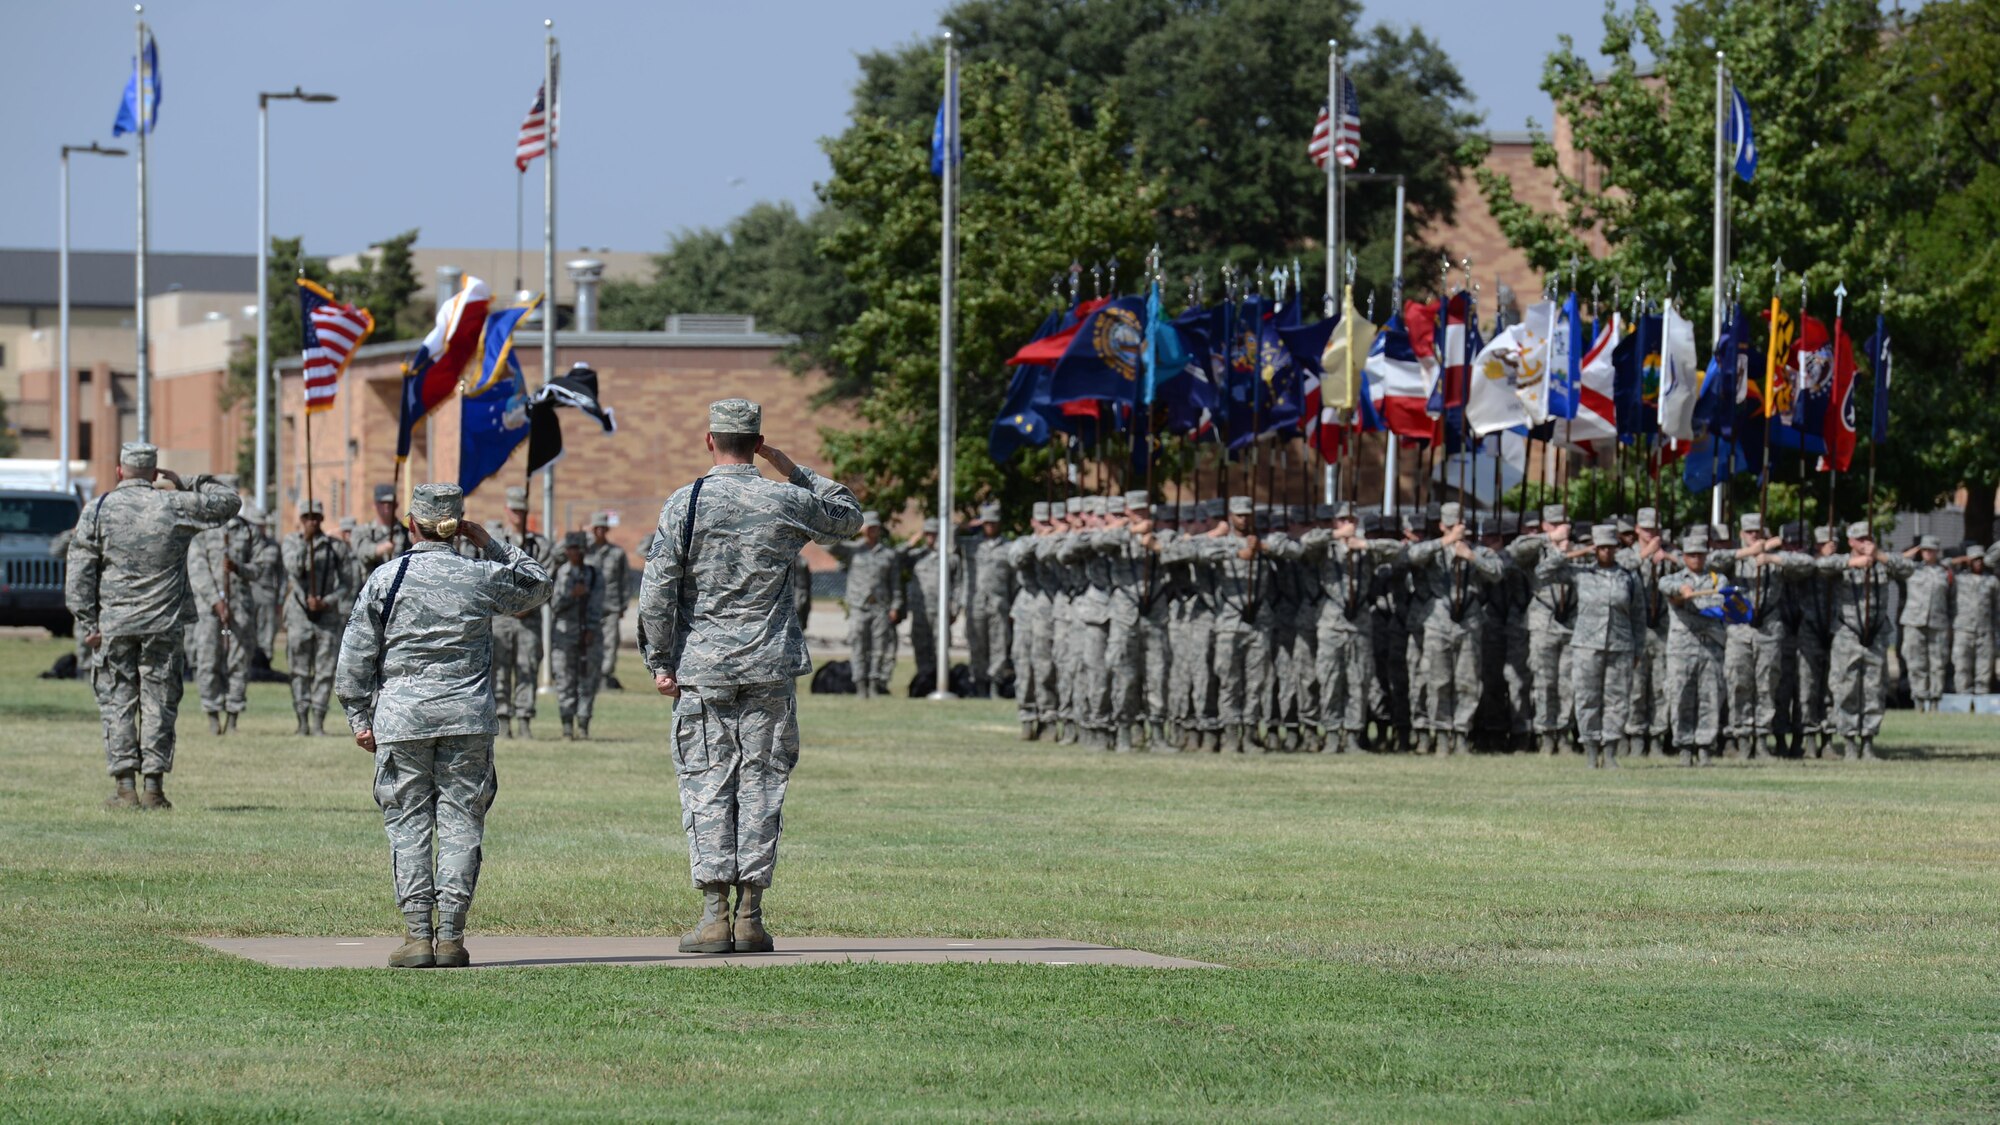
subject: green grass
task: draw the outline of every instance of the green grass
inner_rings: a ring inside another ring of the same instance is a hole
[[[109,815],[95,712],[85,685],[28,679],[60,651],[54,642],[4,639],[0,656],[0,1119],[994,1120],[1992,1120],[2000,1116],[2000,725],[1983,716],[1892,716],[1882,765],[1784,764],[1588,773],[1578,760],[1123,756],[1016,742],[1009,704],[801,698],[805,737],[769,919],[777,934],[1061,937],[1122,945],[1232,965],[1221,972],[1022,966],[822,966],[755,970],[574,967],[458,973],[276,970],[201,949],[187,935],[391,933],[396,923],[367,757],[344,740],[293,741],[282,687],[257,687],[244,738],[210,739],[190,695],[170,815]],[[504,742],[471,947],[482,933],[677,934],[695,915],[659,698],[606,694],[592,744]]]

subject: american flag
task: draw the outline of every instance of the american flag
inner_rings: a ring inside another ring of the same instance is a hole
[[[1360,146],[1358,98],[1352,81],[1346,74],[1342,74],[1342,111],[1337,138],[1333,139],[1334,153],[1344,168],[1352,169],[1357,166]],[[1326,169],[1329,140],[1329,110],[1324,104],[1317,118],[1308,149],[1309,155],[1317,167]]]
[[[372,333],[375,326],[370,312],[339,303],[325,289],[301,277],[298,281],[302,316],[303,385],[306,409],[310,414],[333,407],[340,379],[353,353]]]
[[[515,160],[517,171],[524,173],[531,161],[546,154],[548,145],[553,143],[559,122],[560,100],[555,98],[555,113],[547,113],[546,87],[538,87],[535,100],[521,126],[517,141]]]

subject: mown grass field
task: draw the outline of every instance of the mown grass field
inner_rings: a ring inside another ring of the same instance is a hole
[[[1728,1121],[1995,1120],[2000,1105],[2000,722],[1975,716],[1891,716],[1882,765],[1728,763],[1705,772],[1650,765],[1592,774],[1578,760],[1124,756],[1016,742],[1009,703],[801,698],[806,750],[793,784],[770,923],[776,934],[1064,937],[1223,963],[1224,972],[1028,966],[825,966],[754,970],[573,967],[466,972],[271,969],[193,946],[186,935],[391,933],[396,921],[367,757],[345,740],[295,740],[283,687],[256,687],[244,737],[209,738],[190,692],[170,814],[108,814],[96,715],[84,684],[34,681],[58,644],[4,638],[0,660],[0,1120],[1230,1120]],[[632,692],[604,696],[594,743],[504,742],[471,949],[481,933],[676,934],[694,917],[660,698]]]

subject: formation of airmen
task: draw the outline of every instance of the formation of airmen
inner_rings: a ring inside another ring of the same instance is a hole
[[[972,672],[982,692],[1011,677],[1023,737],[1124,750],[1510,752],[1581,755],[1592,767],[1616,766],[1622,756],[1672,756],[1689,765],[1781,756],[1872,760],[1889,686],[1889,651],[1899,646],[1918,708],[1934,710],[1948,683],[1967,693],[1991,690],[2000,613],[2000,549],[1969,544],[1947,564],[1933,536],[1900,555],[1880,550],[1866,522],[1834,530],[1795,522],[1769,533],[1754,513],[1728,529],[1697,527],[1670,538],[1652,508],[1579,530],[1559,503],[1527,516],[1476,516],[1449,502],[1398,517],[1351,505],[1263,505],[1243,496],[1172,505],[1137,491],[1033,505],[1029,536],[1002,538],[998,506],[988,504],[959,550],[962,560],[945,613],[967,612]],[[936,621],[935,522],[902,549],[889,545],[875,513],[863,513],[863,538],[835,550],[849,564],[849,614],[857,683],[864,695],[886,693],[897,622],[905,615]],[[925,629],[915,633],[920,665],[933,645]]]

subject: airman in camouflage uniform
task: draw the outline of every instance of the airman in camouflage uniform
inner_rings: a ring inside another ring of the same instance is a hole
[[[277,514],[274,510],[255,513],[255,540],[252,553],[254,577],[251,593],[255,609],[254,635],[259,659],[252,664],[267,669],[274,654],[278,628],[282,618],[282,609],[287,579],[283,565],[281,544],[271,533],[276,526]]]
[[[846,596],[851,669],[856,687],[862,699],[887,694],[895,665],[898,627],[905,613],[905,593],[901,576],[901,554],[884,540],[884,531],[879,514],[871,511],[862,514],[859,542],[831,544],[828,549],[848,566]]]
[[[1560,556],[1570,548],[1570,525],[1564,504],[1551,504],[1543,507],[1540,534],[1523,536],[1508,548],[1512,557],[1533,575],[1528,617],[1532,728],[1543,752],[1556,754],[1570,742],[1574,703],[1569,644],[1576,607],[1576,590],[1567,569],[1543,577],[1537,569],[1542,560],[1552,554]]]
[[[909,572],[905,582],[904,605],[909,610],[911,639],[916,670],[913,680],[926,693],[936,685],[936,629],[940,609],[937,547],[941,524],[937,518],[924,518],[920,533],[902,549],[902,565]],[[954,621],[959,611],[958,594],[961,584],[954,580],[953,596],[946,600],[943,611]],[[912,600],[908,593],[908,583],[915,583],[919,596]]]
[[[418,541],[393,564],[376,568],[357,596],[338,660],[336,688],[358,746],[375,754],[374,793],[391,847],[395,894],[406,924],[405,941],[388,960],[392,967],[463,967],[471,962],[464,945],[465,926],[481,869],[484,819],[498,791],[494,763],[493,622],[532,609],[550,597],[551,577],[535,558],[473,524],[463,524],[463,494],[455,485],[423,484],[414,489],[409,517]],[[467,559],[454,552],[451,540],[461,531],[483,558]]]
[[[531,722],[536,713],[539,674],[543,653],[542,611],[538,608],[497,619],[492,630],[495,663],[494,682],[501,735],[512,738],[517,731],[522,738],[532,737]],[[546,571],[553,571],[555,564],[553,542],[528,528],[528,492],[525,486],[511,486],[505,492],[506,529],[502,539],[528,554]]]
[[[1650,758],[1656,745],[1664,753],[1670,741],[1668,655],[1670,607],[1659,586],[1659,579],[1681,567],[1674,561],[1663,538],[1655,508],[1641,508],[1636,521],[1636,543],[1620,552],[1620,562],[1637,577],[1641,602],[1639,647],[1631,681],[1631,699],[1627,714],[1627,735],[1638,743],[1638,754]]]
[[[1740,551],[1720,550],[1712,552],[1708,564],[1743,589],[1752,606],[1752,620],[1727,625],[1725,676],[1728,686],[1727,754],[1753,760],[1761,756],[1774,756],[1789,733],[1791,700],[1785,689],[1784,669],[1796,660],[1796,646],[1786,627],[1788,583],[1782,577],[1781,564],[1757,561],[1780,548],[1779,537],[1765,537],[1761,517],[1751,512],[1739,520]]]
[[[566,740],[579,734],[587,740],[602,668],[599,625],[604,616],[605,584],[599,571],[587,561],[590,539],[582,532],[571,532],[564,540],[564,558],[554,574],[550,652],[552,685],[557,696],[563,736]]]
[[[1139,710],[1146,745],[1151,749],[1170,750],[1179,748],[1183,739],[1168,718],[1168,685],[1172,677],[1173,656],[1170,640],[1171,625],[1181,593],[1176,587],[1182,576],[1180,569],[1167,567],[1161,555],[1165,547],[1179,537],[1179,505],[1162,503],[1151,505],[1152,529],[1151,544],[1142,560],[1139,584],[1140,644],[1143,668]]]
[[[1031,508],[1031,535],[1009,541],[1009,567],[1016,579],[1015,601],[1010,610],[1012,631],[1017,717],[1021,725],[1022,740],[1040,739],[1044,723],[1052,717],[1053,668],[1050,660],[1051,596],[1045,584],[1045,572],[1035,556],[1036,540],[1052,534],[1051,505],[1038,500]]]
[[[182,626],[184,610],[191,606],[186,565],[189,542],[201,531],[220,526],[238,511],[242,501],[231,487],[201,474],[186,481],[157,467],[157,448],[135,441],[120,446],[119,484],[82,510],[67,555],[65,599],[78,635],[95,654],[89,674],[103,721],[108,769],[117,785],[106,807],[171,809],[163,789],[164,775],[172,770],[178,704],[182,694]],[[135,788],[138,774],[144,777],[144,795]]]
[[[1879,732],[1886,695],[1885,669],[1895,621],[1888,608],[1892,584],[1909,576],[1916,567],[1908,558],[1879,551],[1868,523],[1859,520],[1848,527],[1849,552],[1814,558],[1813,565],[1834,582],[1835,631],[1832,648],[1829,681],[1833,686],[1836,730],[1845,743],[1845,759],[1875,760],[1873,741]]]
[[[1562,556],[1546,555],[1540,565],[1544,572],[1568,567],[1578,601],[1570,640],[1576,729],[1591,768],[1618,767],[1617,751],[1628,727],[1633,667],[1639,655],[1645,615],[1638,578],[1617,561],[1621,547],[1616,526],[1601,523],[1591,530],[1591,548]]]
[[[604,593],[603,606],[597,621],[596,642],[601,651],[599,683],[605,687],[622,691],[622,686],[615,676],[615,667],[622,640],[622,619],[629,605],[630,570],[629,559],[622,547],[610,540],[611,512],[600,511],[593,514],[589,531],[590,539],[586,560],[599,573]],[[807,580],[809,608],[809,573]]]
[[[1170,622],[1170,640],[1173,656],[1169,671],[1169,714],[1181,729],[1183,746],[1190,750],[1218,751],[1220,747],[1219,685],[1214,659],[1216,618],[1218,611],[1216,565],[1204,556],[1204,539],[1226,529],[1225,499],[1211,498],[1182,506],[1182,534],[1162,546],[1161,562],[1180,574],[1174,585],[1179,594],[1178,610]]]
[[[1269,654],[1255,621],[1256,605],[1252,578],[1262,561],[1261,539],[1255,532],[1253,500],[1248,496],[1232,496],[1228,502],[1228,530],[1223,534],[1190,541],[1191,554],[1213,566],[1216,610],[1213,615],[1213,664],[1217,693],[1216,707],[1223,750],[1243,753],[1256,743],[1252,726],[1258,718],[1252,693],[1260,680],[1259,669],[1268,665]]]
[[[2000,622],[2000,579],[1987,572],[1983,547],[1967,542],[1953,565],[1962,568],[1953,577],[1952,661],[1954,686],[1960,693],[1985,694],[1992,690],[1996,622]]]
[[[1001,506],[989,501],[979,507],[978,537],[961,548],[961,601],[966,611],[966,632],[975,696],[990,696],[993,685],[1003,679],[1009,654],[1010,611],[1014,588],[1008,540],[1001,535]]]
[[[299,510],[301,530],[287,536],[281,549],[291,588],[285,603],[287,652],[298,735],[324,736],[324,716],[330,702],[343,622],[338,612],[350,578],[345,553],[322,531],[323,509],[318,500],[302,501]]]
[[[1504,568],[1497,555],[1469,542],[1461,504],[1444,503],[1440,512],[1441,535],[1408,547],[1406,557],[1425,616],[1420,624],[1423,644],[1421,671],[1426,683],[1422,696],[1428,707],[1418,752],[1446,754],[1470,753],[1470,726],[1479,701],[1480,628],[1483,623],[1481,588],[1501,580]]]
[[[1724,702],[1723,666],[1726,658],[1726,619],[1705,611],[1721,611],[1723,577],[1708,568],[1709,543],[1705,531],[1690,533],[1683,538],[1680,570],[1658,578],[1657,589],[1668,598],[1670,613],[1667,692],[1672,738],[1683,764],[1711,766]]]
[[[1527,613],[1532,594],[1530,575],[1504,550],[1508,534],[1518,524],[1515,516],[1485,517],[1482,545],[1495,552],[1504,567],[1500,579],[1486,587],[1486,610],[1483,642],[1487,652],[1486,690],[1492,701],[1493,729],[1503,736],[1504,745],[1511,750],[1526,745],[1531,737],[1530,671]]]
[[[1940,564],[1940,542],[1936,536],[1924,535],[1907,553],[1920,559],[1904,583],[1905,593],[1899,622],[1902,627],[1900,653],[1908,672],[1913,698],[1918,711],[1935,711],[1945,686],[1945,663],[1949,653],[1951,571]]]
[[[1797,639],[1798,686],[1796,691],[1799,733],[1812,744],[1803,751],[1816,759],[1827,755],[1833,734],[1830,718],[1829,668],[1835,623],[1834,581],[1811,564],[1814,558],[1832,555],[1837,549],[1831,527],[1821,526],[1812,529],[1813,551],[1790,552],[1784,567],[1790,601],[1798,607],[1800,620]]]
[[[710,405],[708,443],[716,466],[693,486],[679,490],[664,504],[658,526],[663,541],[647,563],[640,600],[646,647],[642,654],[661,693],[680,700],[674,708],[672,754],[679,782],[693,884],[705,895],[703,919],[680,942],[684,952],[770,952],[774,943],[762,923],[761,894],[772,884],[786,783],[799,755],[795,678],[812,670],[790,597],[790,563],[809,539],[832,547],[859,530],[863,516],[852,494],[761,441],[761,408],[745,399],[728,399]],[[783,482],[763,479],[750,459],[755,452],[785,477]],[[738,895],[733,926],[727,897],[733,884]]]
[[[1111,635],[1113,611],[1111,592],[1113,576],[1110,558],[1103,553],[1104,531],[1123,525],[1124,504],[1122,497],[1088,497],[1092,527],[1069,535],[1058,556],[1080,576],[1080,589],[1072,601],[1074,658],[1076,663],[1076,717],[1084,744],[1103,749],[1112,747],[1115,720],[1112,703]]]
[[[350,543],[363,571],[364,578],[382,565],[410,548],[411,540],[406,527],[397,521],[395,485],[378,483],[373,490],[373,501],[376,519],[356,528]]]
[[[234,731],[245,705],[247,680],[255,638],[256,606],[252,590],[258,576],[255,572],[255,509],[246,508],[222,527],[201,531],[190,542],[187,560],[189,580],[198,615],[196,633],[196,684],[211,733]]]
[[[1368,539],[1359,534],[1354,505],[1342,502],[1331,510],[1332,527],[1311,529],[1286,550],[1316,569],[1321,595],[1316,616],[1315,675],[1319,683],[1318,700],[1323,752],[1340,753],[1363,748],[1375,673],[1369,595],[1377,567],[1402,555],[1406,547],[1395,539]]]

